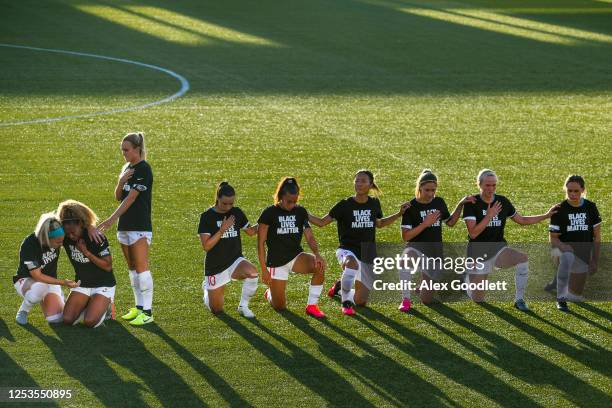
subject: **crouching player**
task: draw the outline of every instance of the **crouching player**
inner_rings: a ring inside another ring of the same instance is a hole
[[[238,312],[246,318],[255,318],[254,314],[249,307],[249,302],[258,287],[258,277],[256,267],[242,255],[241,236],[239,232],[243,231],[250,236],[257,234],[257,225],[250,226],[246,216],[240,208],[234,206],[236,193],[233,187],[226,182],[221,182],[218,187],[215,196],[215,204],[206,211],[201,214],[198,231],[203,249],[206,253],[205,264],[205,274],[202,286],[204,294],[203,298],[205,306],[215,314],[223,311],[224,301],[224,286],[232,280],[243,280],[242,292]]]
[[[99,242],[98,244],[89,237],[88,230],[94,228],[97,221],[97,215],[83,203],[73,200],[68,200],[60,203],[57,212],[65,231],[65,236],[63,244],[71,263],[74,268],[77,280],[81,283],[79,287],[72,288],[64,309],[64,323],[68,325],[82,322],[87,327],[99,327],[105,320],[114,318],[114,298],[116,282],[113,272],[111,255],[108,240],[102,235]]]
[[[20,258],[17,272],[13,279],[14,287],[23,300],[16,316],[16,322],[22,325],[27,324],[27,316],[34,304],[40,304],[47,321],[51,323],[61,323],[63,318],[64,300],[61,286],[66,286],[72,288],[78,287],[78,282],[57,279],[57,265],[59,253],[64,239],[64,231],[59,220],[54,213],[46,213],[41,216],[34,232],[24,239],[20,248]]]

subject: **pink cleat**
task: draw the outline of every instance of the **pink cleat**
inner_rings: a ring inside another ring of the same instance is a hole
[[[410,299],[406,298],[405,297],[402,301],[402,302],[398,308],[399,311],[406,313],[408,313],[411,307],[411,303]]]
[[[309,315],[316,318],[325,318],[326,316],[319,308],[317,304],[312,304],[307,306],[305,310],[307,315]]]

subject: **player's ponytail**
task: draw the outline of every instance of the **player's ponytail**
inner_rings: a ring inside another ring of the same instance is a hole
[[[369,179],[371,187],[370,186],[370,191],[374,191],[375,195],[379,195],[383,193],[382,192],[375,182],[374,175],[370,170],[365,169],[361,169],[356,172],[355,177],[356,177],[361,174],[362,174],[366,175]]]
[[[235,190],[227,181],[222,181],[217,187],[215,195],[215,205],[217,205],[220,198],[225,196],[226,197],[233,197],[236,195]]]
[[[586,198],[587,193],[585,181],[583,177],[579,175],[569,175],[566,179],[564,185],[564,189],[567,190],[567,186],[570,182],[574,182],[578,184],[583,191],[581,195]]]
[[[139,148],[140,157],[142,160],[146,160],[146,155],[145,142],[144,133],[140,132],[135,132],[133,133],[128,133],[123,139],[123,141],[127,141],[131,143],[134,148]]]
[[[438,179],[437,181],[437,176],[429,169],[424,169],[421,173],[417,179],[416,184],[415,193],[415,197],[418,198],[420,197],[420,187],[425,184],[431,182],[435,183],[437,185]]]
[[[273,197],[275,204],[278,204],[286,194],[298,194],[298,198],[299,200],[300,189],[299,185],[297,181],[294,177],[290,177],[284,176],[280,181],[277,186]]]

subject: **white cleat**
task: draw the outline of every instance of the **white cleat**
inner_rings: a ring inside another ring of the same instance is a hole
[[[246,318],[247,318],[251,319],[255,317],[255,315],[250,309],[247,305],[243,305],[245,306],[239,306],[238,309],[238,313]]]

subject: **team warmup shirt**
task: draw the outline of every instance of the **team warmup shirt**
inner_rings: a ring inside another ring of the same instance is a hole
[[[340,244],[339,248],[349,250],[362,262],[372,263],[376,255],[375,241],[376,237],[376,220],[383,217],[380,201],[376,198],[369,196],[367,202],[363,203],[358,203],[354,197],[349,197],[340,201],[329,211],[329,215],[337,221],[338,236]]]
[[[469,240],[468,247],[468,256],[475,258],[482,257],[486,260],[496,255],[507,243],[504,237],[504,230],[507,217],[513,217],[517,212],[512,204],[506,197],[495,194],[491,206],[496,202],[500,202],[502,206],[500,213],[493,218],[482,232],[477,237],[473,239],[468,236]],[[476,197],[476,203],[465,203],[463,211],[463,220],[474,220],[478,224],[485,218],[489,204],[483,201],[479,193]]]
[[[422,232],[407,243],[407,247],[411,247],[430,257],[442,257],[443,253],[442,240],[442,222],[451,217],[447,206],[444,200],[439,197],[434,197],[430,203],[425,204],[418,202],[416,198],[412,199],[410,203],[411,206],[405,212],[402,217],[401,228],[412,229],[418,227],[428,215],[436,211],[440,211],[440,218],[433,224],[422,231]]]
[[[57,265],[59,253],[59,249],[49,248],[42,248],[40,243],[34,233],[24,239],[20,247],[20,259],[18,268],[15,276],[13,276],[13,283],[22,278],[31,278],[30,271],[41,268],[42,273],[53,278],[57,278]]]
[[[266,242],[268,250],[266,264],[269,267],[279,267],[285,265],[302,252],[301,242],[304,229],[310,228],[308,221],[308,214],[305,208],[297,205],[290,211],[284,210],[278,205],[273,205],[264,209],[258,220],[258,224],[264,224],[269,226]]]
[[[153,174],[150,166],[146,161],[142,160],[133,166],[130,164],[129,168],[134,169],[134,172],[123,187],[121,198],[123,200],[127,197],[131,189],[136,189],[139,193],[135,200],[125,213],[119,217],[118,231],[152,231],[151,214],[151,203],[153,179]]]
[[[65,236],[63,245],[75,271],[75,281],[81,281],[81,287],[87,288],[112,287],[116,285],[116,281],[112,270],[108,272],[96,265],[79,250],[75,241],[74,241]],[[104,236],[100,244],[91,240],[85,231],[81,238],[84,240],[87,250],[97,257],[102,258],[111,255],[108,240]]]
[[[243,211],[237,207],[232,207],[227,213],[219,213],[212,207],[201,214],[198,229],[198,234],[207,234],[212,236],[219,231],[224,219],[233,215],[235,219],[234,225],[224,232],[220,240],[212,249],[208,251],[205,257],[205,276],[215,275],[222,272],[233,264],[238,258],[243,256],[241,242],[240,230],[248,227],[249,223],[247,218]]]
[[[575,255],[587,263],[590,263],[592,243],[594,239],[593,228],[602,223],[599,212],[594,202],[584,199],[579,207],[574,207],[566,200],[561,203],[558,212],[553,215],[550,221],[549,231],[553,233],[560,233],[559,240],[573,247]]]

